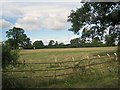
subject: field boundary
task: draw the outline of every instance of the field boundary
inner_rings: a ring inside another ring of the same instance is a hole
[[[21,72],[43,72],[50,71],[55,72],[54,75],[49,75],[37,76],[33,76],[37,78],[38,77],[52,77],[56,78],[62,76],[74,74],[75,69],[79,69],[79,68],[91,66],[98,65],[102,64],[107,63],[113,62],[113,60],[109,60],[108,62],[108,60],[103,62],[102,60],[102,62],[87,64],[78,66],[80,61],[91,60],[95,59],[96,60],[104,58],[110,59],[115,58],[116,60],[114,61],[117,61],[117,54],[115,52],[113,55],[107,54],[105,55],[107,56],[103,56],[97,55],[97,57],[89,58],[89,56],[86,56],[88,57],[80,60],[75,60],[73,56],[71,61],[59,62],[58,63],[55,59],[55,62],[51,63],[53,62],[47,63],[24,63],[26,62],[22,63],[15,63],[18,64],[25,64],[23,65],[28,64],[55,64],[55,65],[63,63],[63,64],[67,63],[72,62],[72,66],[68,67],[69,66],[64,67],[56,66],[61,68],[56,68],[49,70],[51,69],[34,69],[32,70],[33,69],[23,70],[8,70],[10,71],[6,70],[2,70],[3,73],[19,72],[23,73]],[[67,69],[71,69],[74,71],[71,73],[66,73],[64,74],[65,73],[61,74],[57,74],[58,71],[65,70],[69,70]],[[25,77],[6,77],[10,79],[23,78],[31,78],[27,76]]]

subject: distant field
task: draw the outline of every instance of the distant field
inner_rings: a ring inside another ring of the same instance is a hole
[[[77,60],[78,59],[86,58],[87,56],[91,56],[90,57],[94,55],[94,54],[105,53],[116,52],[117,47],[96,47],[92,48],[69,48],[53,49],[44,49],[28,50],[21,50],[20,53],[20,59],[19,59],[20,61],[25,60],[27,62],[50,62],[55,60],[56,57],[58,61],[63,61],[67,59],[67,60],[69,59],[70,61],[72,56],[73,57]]]
[[[32,49],[28,50],[21,50],[20,54],[21,53],[29,53],[38,52],[42,52],[55,51],[97,51],[95,50],[100,51],[111,51],[116,50],[117,47],[93,47],[89,48],[62,48],[48,49],[38,49],[32,50],[34,49],[30,50]]]
[[[93,48],[72,48],[52,49],[46,49],[26,50],[22,50],[18,53],[20,54],[19,62],[24,64],[22,64],[17,66],[18,67],[13,67],[9,66],[7,69],[8,71],[11,70],[23,70],[21,71],[27,70],[31,70],[31,72],[7,72],[3,73],[4,78],[3,79],[3,87],[17,87],[21,88],[35,87],[33,88],[40,87],[49,87],[47,88],[56,87],[62,87],[66,88],[70,87],[87,88],[96,88],[101,87],[99,88],[108,87],[106,88],[118,87],[118,68],[116,60],[115,62],[115,57],[113,53],[116,52],[117,47],[95,47]],[[66,67],[71,67],[76,63],[73,63],[76,61],[78,61],[77,63],[79,63],[78,66],[91,64],[100,63],[105,61],[109,61],[107,63],[95,65],[96,66],[89,66],[77,68],[74,71],[74,67],[73,69],[57,70],[56,72],[56,69],[62,69]],[[60,62],[73,61],[74,58],[74,61],[74,62],[70,62],[66,63],[50,64],[32,64],[35,63],[51,63]],[[56,75],[66,74],[69,73],[74,73],[71,75],[56,77]],[[43,71],[45,72],[39,71],[33,71],[38,69],[41,69],[46,70],[44,69],[50,70],[54,70],[52,71]],[[43,77],[41,78],[35,76],[52,76],[51,78],[47,77]],[[17,79],[6,79],[10,77],[13,77]],[[100,58],[98,56],[98,55],[102,56],[106,56],[102,58]],[[89,58],[98,57],[96,59],[89,59]],[[109,57],[108,58],[107,53],[111,55],[111,57]],[[28,78],[18,78],[20,77],[30,77]],[[79,61],[82,59],[86,59],[82,61]]]

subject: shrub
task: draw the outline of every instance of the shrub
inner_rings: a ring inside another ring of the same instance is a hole
[[[17,62],[18,56],[19,58],[18,51],[16,50],[12,51],[8,45],[2,45],[2,67],[4,68],[10,64],[14,65],[13,66],[17,65],[15,63]]]

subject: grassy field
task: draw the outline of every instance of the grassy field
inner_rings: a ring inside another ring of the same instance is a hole
[[[46,49],[30,50],[24,50],[20,51],[20,57],[21,55],[20,60],[22,61],[23,59],[27,62],[50,62],[54,61],[56,57],[58,60],[59,61],[63,61],[67,59],[71,60],[70,59],[73,55],[75,58],[76,59],[86,58],[84,57],[88,56],[93,56],[94,54],[101,53],[114,52],[112,51],[116,52],[116,47],[101,47],[97,48],[97,47],[95,48],[73,48],[57,49]]]
[[[119,80],[118,73],[118,66],[116,61],[114,61],[115,57],[113,53],[116,52],[116,47],[96,47],[92,48],[75,48],[55,49],[46,49],[26,50],[22,50],[19,52],[20,56],[19,60],[17,60],[21,63],[25,62],[25,66],[24,64],[17,65],[17,67],[8,66],[6,70],[29,70],[44,69],[51,70],[55,69],[64,68],[65,66],[70,67],[73,65],[73,62],[70,62],[62,64],[32,64],[33,63],[50,63],[59,62],[72,61],[74,57],[74,61],[81,60],[86,58],[86,60],[85,61],[81,61],[79,62],[79,66],[88,64],[101,62],[106,61],[112,61],[110,62],[98,65],[85,67],[81,68],[77,68],[77,71],[76,71],[72,69],[68,70],[53,71],[47,71],[43,72],[39,71],[37,72],[33,71],[29,72],[3,72],[3,87],[9,87],[28,88],[32,87],[35,88],[46,87],[50,88],[55,87],[60,88],[58,87],[71,88],[76,88],[74,87],[81,88],[102,88],[106,87],[109,88],[113,88],[118,87],[118,78]],[[62,74],[65,73],[74,73],[74,74],[58,77],[54,78],[54,76],[54,75],[58,74]],[[105,58],[91,59],[89,60],[87,56],[89,56],[89,58],[96,57],[97,57],[98,54],[103,56],[107,56]],[[53,77],[49,78],[50,77],[38,77],[41,76],[45,76],[45,75],[49,76],[53,76]],[[106,55],[108,53],[113,57],[111,58]],[[14,79],[7,79],[10,77],[14,77]],[[20,77],[29,77],[27,78],[18,78]],[[27,64],[30,63],[32,63],[31,64]]]

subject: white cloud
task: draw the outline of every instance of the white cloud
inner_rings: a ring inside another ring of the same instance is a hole
[[[19,18],[16,23],[15,26],[18,26],[24,28],[26,30],[35,30],[40,29],[41,26],[40,23],[39,19],[35,17],[25,17],[23,18]]]
[[[0,19],[0,27],[3,27],[0,29],[8,29],[12,27],[12,23],[9,22],[3,19]]]
[[[50,13],[48,17],[44,17],[43,23],[42,24],[44,25],[42,25],[45,29],[47,26],[47,29],[56,30],[61,30],[67,28],[68,25],[67,20],[67,16],[69,15],[64,12],[63,13],[61,12],[58,13],[51,14]],[[63,14],[58,14],[61,13]]]
[[[26,30],[38,30],[43,28],[47,29],[56,30],[60,30],[68,28],[69,23],[67,21],[67,17],[69,14],[71,9],[77,8],[75,7],[81,5],[77,3],[73,3],[75,4],[73,6],[72,3],[4,3],[3,12],[3,17],[8,18],[15,18],[18,20],[15,22],[15,26],[19,26],[25,29]],[[6,6],[8,7],[5,7]]]
[[[24,16],[23,18],[19,18],[16,23],[16,25],[20,26],[26,29],[32,30],[36,30],[42,28],[54,30],[59,30],[64,29],[67,25],[68,24],[67,21],[67,16],[69,15],[69,11],[66,10],[66,8],[62,8],[61,6],[61,8],[58,6],[57,5],[53,6],[49,5],[51,6],[44,5],[43,7],[43,5],[41,6],[27,7],[23,10]]]

